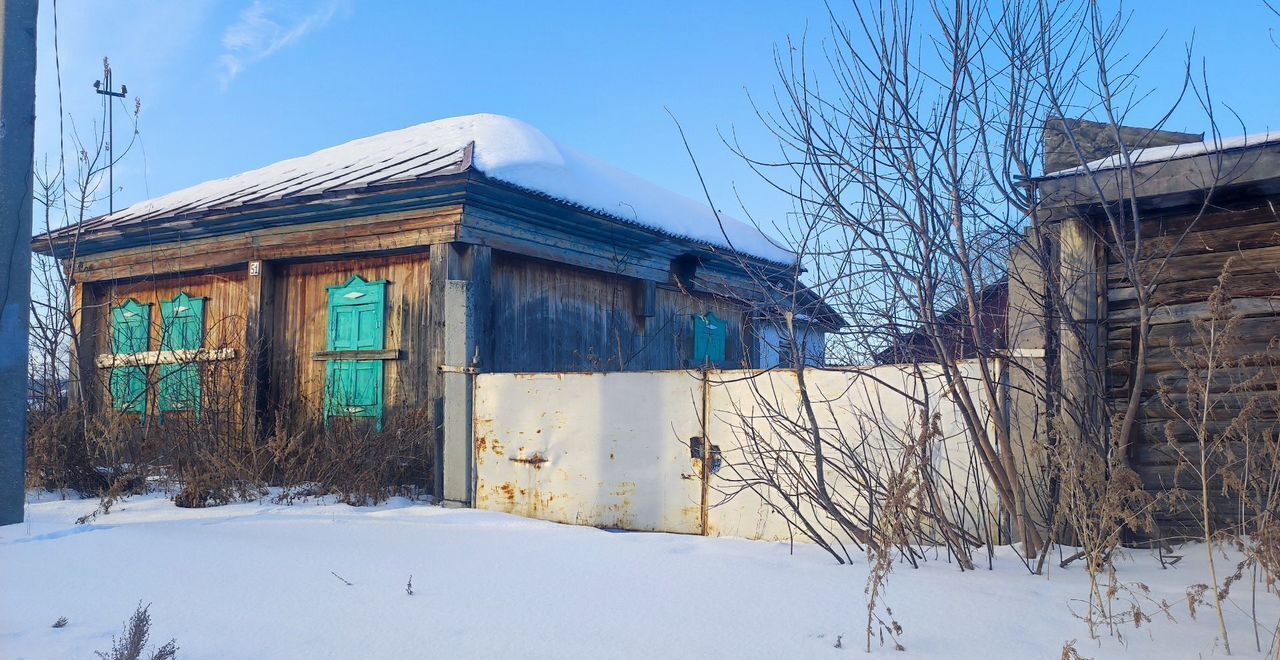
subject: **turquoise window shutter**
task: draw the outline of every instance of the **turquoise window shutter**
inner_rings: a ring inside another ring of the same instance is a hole
[[[382,325],[383,306],[379,303],[366,303],[357,305],[330,306],[330,335],[328,350],[336,351],[349,350],[381,350],[384,346],[384,339]]]
[[[158,389],[158,402],[161,413],[167,412],[194,411],[198,416],[200,409],[201,393],[199,364],[181,364],[179,365],[164,365],[160,366]]]
[[[150,306],[130,299],[111,309],[111,341],[113,355],[132,355],[148,351],[150,330]],[[141,366],[113,367],[109,376],[109,386],[113,407],[120,411],[142,414],[146,413],[147,381],[145,368]]]
[[[338,307],[330,305],[330,331],[329,350],[355,350],[355,316],[354,309],[348,306]]]
[[[173,300],[161,302],[162,325],[161,330],[161,350],[192,350],[201,348],[203,344],[204,298],[191,298],[186,292],[178,294]]]
[[[372,417],[381,419],[383,406],[383,362],[379,360],[333,360],[328,363],[326,382],[327,416],[360,417]]]
[[[128,366],[130,367],[116,367],[111,370],[110,377],[110,391],[114,408],[123,412],[145,414],[146,407],[147,381],[144,367]]]
[[[134,300],[130,299],[112,309],[112,341],[113,353],[125,355],[148,351],[150,323],[150,306],[141,304]]]
[[[367,304],[354,307],[356,316],[355,322],[356,330],[355,344],[358,349],[371,349],[376,350],[384,347],[384,338],[382,330],[382,305]]]
[[[720,366],[725,360],[726,338],[726,322],[710,312],[704,315],[693,317],[693,347],[692,366],[696,367],[709,366]]]
[[[385,346],[385,281],[369,282],[355,275],[342,285],[328,287],[328,351],[382,350]],[[384,404],[383,398],[384,366],[382,360],[329,360],[326,369],[325,416],[364,417],[376,418],[377,428],[381,428]]]
[[[170,301],[161,301],[161,350],[168,351],[198,350],[203,347],[204,331],[204,299],[192,297],[182,291]],[[190,360],[174,364],[161,365],[159,372],[158,403],[161,412],[193,411],[199,414],[202,394],[199,363]]]
[[[324,404],[326,417],[341,416],[345,414],[343,410],[347,392],[351,384],[350,367],[351,361],[338,361],[330,360],[326,365],[326,374]]]

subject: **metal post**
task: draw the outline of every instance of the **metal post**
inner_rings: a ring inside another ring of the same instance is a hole
[[[108,107],[108,164],[109,186],[109,214],[114,213],[114,101],[109,95],[107,99]],[[107,90],[111,89],[110,69],[108,67],[107,74]]]
[[[127,87],[123,85],[119,92],[113,91],[112,72],[109,59],[104,57],[103,63],[104,69],[104,79],[100,81],[95,81],[94,86],[96,93],[105,96],[108,107],[108,140],[107,144],[108,152],[109,204],[109,214],[114,212],[114,103],[116,98],[124,98],[127,94]]]
[[[0,175],[0,525],[20,523],[24,515],[27,390],[28,379],[28,329],[30,309],[30,286],[35,95],[37,0],[0,0]]]

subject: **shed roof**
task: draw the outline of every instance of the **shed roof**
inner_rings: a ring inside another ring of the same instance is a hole
[[[138,228],[173,220],[230,211],[261,204],[335,194],[356,194],[366,190],[472,170],[541,196],[648,228],[667,235],[734,250],[744,254],[779,263],[794,263],[795,256],[752,226],[559,143],[523,121],[499,115],[479,114],[438,120],[368,137],[222,179],[214,180],[139,203],[115,213],[89,220],[81,227],[85,231]]]
[[[1133,166],[1164,162],[1222,152],[1255,147],[1280,142],[1280,132],[1264,132],[1254,134],[1225,138],[1219,137],[1211,140],[1136,149],[1129,151],[1129,163]],[[1122,154],[1118,153],[1091,161],[1082,166],[1068,168],[1047,173],[1036,179],[1043,180],[1122,168],[1127,166]]]

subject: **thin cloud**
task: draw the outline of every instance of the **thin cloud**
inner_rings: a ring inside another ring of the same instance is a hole
[[[236,22],[227,28],[222,37],[224,52],[219,59],[220,77],[224,90],[248,66],[266,59],[282,49],[296,44],[309,34],[323,28],[348,6],[346,0],[327,0],[305,7],[266,0],[256,0],[241,11]]]

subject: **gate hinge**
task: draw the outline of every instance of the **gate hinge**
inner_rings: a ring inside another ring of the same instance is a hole
[[[473,375],[479,373],[476,367],[462,367],[450,365],[439,365],[439,371],[447,373],[459,373]]]

